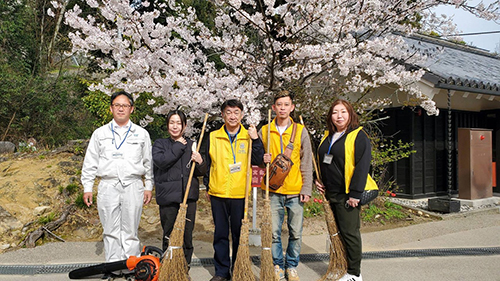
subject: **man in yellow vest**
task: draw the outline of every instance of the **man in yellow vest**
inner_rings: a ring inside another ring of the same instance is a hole
[[[307,130],[300,124],[295,124],[290,115],[295,108],[292,92],[281,91],[274,98],[273,110],[276,114],[276,118],[272,121],[270,131],[270,151],[264,155],[264,163],[270,163],[278,154],[283,153],[290,144],[291,136],[295,135],[293,140],[291,158],[293,165],[282,186],[275,190],[270,189],[270,199],[271,203],[273,239],[272,246],[273,263],[277,280],[300,281],[296,267],[298,266],[302,240],[303,208],[303,204],[309,201],[312,189],[312,150]],[[289,234],[288,244],[285,257],[283,255],[283,249],[281,239],[281,231],[284,220],[285,210],[288,216],[287,223]],[[267,147],[268,125],[264,125],[259,132],[265,147]],[[265,190],[265,182],[261,187]],[[294,135],[294,124],[296,126]]]
[[[225,281],[231,279],[231,273],[236,257],[239,245],[241,226],[244,213],[244,203],[247,169],[251,169],[248,165],[248,158],[250,139],[252,139],[252,164],[259,166],[262,162],[264,151],[262,143],[258,136],[255,126],[251,125],[247,131],[240,123],[244,115],[242,103],[238,100],[232,99],[224,102],[221,107],[222,117],[225,124],[219,129],[210,133],[208,140],[206,158],[209,169],[204,181],[210,199],[212,212],[215,228],[213,241],[215,274],[211,281]],[[229,231],[231,231],[232,249],[232,260],[230,260]]]

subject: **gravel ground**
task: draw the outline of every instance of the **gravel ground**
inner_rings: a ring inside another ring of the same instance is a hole
[[[424,210],[429,211],[428,206],[428,198],[424,199],[412,199],[394,198],[390,198],[391,201],[397,204],[398,204],[410,207]],[[461,204],[460,208],[460,212],[467,212],[481,209],[492,208],[500,206],[500,204],[498,203],[488,203],[490,204],[486,204],[480,205],[475,207],[462,204]]]

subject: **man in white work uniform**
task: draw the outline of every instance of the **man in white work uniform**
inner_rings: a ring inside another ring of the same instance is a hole
[[[111,97],[111,104],[110,109],[113,115],[113,121],[95,130],[90,140],[84,160],[81,179],[84,189],[83,200],[88,207],[93,203],[93,187],[96,177],[100,178],[97,196],[97,204],[99,215],[103,229],[103,237],[106,262],[112,262],[126,259],[130,256],[140,256],[140,242],[138,236],[138,230],[143,204],[148,204],[152,197],[153,184],[151,140],[148,131],[130,121],[130,115],[134,110],[134,103],[133,98],[129,93],[123,91],[114,93]]]

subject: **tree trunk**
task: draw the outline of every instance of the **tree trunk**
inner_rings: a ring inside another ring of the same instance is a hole
[[[13,115],[10,120],[8,125],[2,138],[2,141],[4,141],[6,137],[12,123],[15,117],[17,112],[14,112]]]
[[[43,61],[42,59],[43,57],[43,48],[45,39],[44,36],[45,29],[44,31],[45,19],[45,6],[46,1],[44,1],[42,6],[43,8],[41,12],[42,13],[41,17],[40,32],[40,41],[38,59],[38,65],[41,66]]]
[[[52,39],[49,43],[48,50],[47,60],[51,63],[52,61],[52,54],[55,42],[57,38],[63,17],[67,7],[69,0],[63,0],[61,5],[62,5],[58,15],[57,21]]]

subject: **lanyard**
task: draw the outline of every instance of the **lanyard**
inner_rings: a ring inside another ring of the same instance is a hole
[[[236,164],[236,157],[234,151],[233,144],[233,140],[234,142],[234,146],[236,146],[237,142],[237,136],[240,130],[235,134],[234,138],[233,139],[227,130],[226,126],[225,129],[225,130],[227,134],[231,144],[231,148],[233,157],[234,164]]]
[[[111,123],[111,129],[113,136],[113,144],[114,144],[116,149],[118,150],[120,149],[122,145],[125,141],[128,136],[129,131],[130,132],[131,126],[130,124],[126,134],[124,138],[118,147],[117,146],[116,147],[117,143],[115,140],[115,136],[114,134],[115,132],[113,128],[113,123]]]
[[[328,154],[330,154],[330,151],[333,144],[344,135],[345,131],[343,132],[335,139],[334,140],[334,135],[332,135],[330,142],[330,143],[328,151],[327,155]]]

